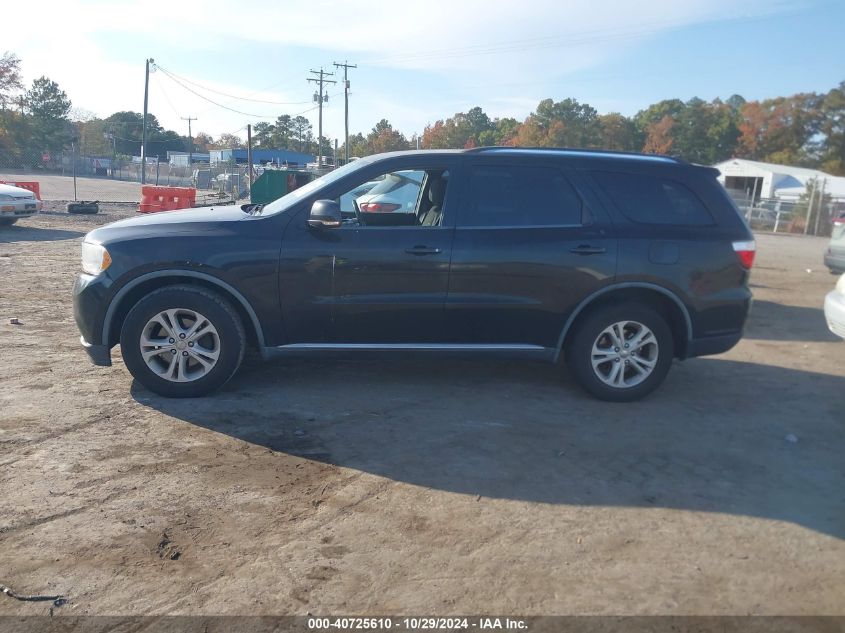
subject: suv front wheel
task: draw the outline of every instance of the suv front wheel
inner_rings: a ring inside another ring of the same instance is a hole
[[[169,286],[152,292],[140,300],[129,312],[122,327],[120,341],[123,359],[132,376],[153,392],[166,397],[195,397],[204,395],[217,389],[232,377],[242,361],[245,348],[245,333],[240,318],[228,302],[216,294],[202,288],[187,286]]]
[[[565,353],[565,360],[571,374],[580,385],[591,394],[603,400],[618,402],[634,401],[650,393],[662,383],[669,370],[674,354],[673,336],[665,318],[650,307],[636,303],[628,303],[616,306],[603,306],[587,314],[577,323]]]

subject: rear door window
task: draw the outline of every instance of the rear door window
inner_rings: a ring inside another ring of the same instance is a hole
[[[581,225],[585,217],[583,201],[560,170],[545,167],[500,166],[479,165],[471,169],[467,199],[460,212],[459,225],[463,227],[517,227],[540,226],[566,226]]]
[[[694,225],[698,226],[714,224],[712,216],[698,197],[687,187],[680,182],[656,176],[618,172],[594,171],[592,175],[599,185],[626,218],[637,223],[659,225]]]

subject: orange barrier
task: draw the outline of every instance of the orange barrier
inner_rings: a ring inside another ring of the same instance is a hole
[[[141,187],[142,196],[142,200],[139,206],[139,213],[150,213],[191,208],[195,205],[196,199],[196,189],[185,187],[170,187],[145,185]]]
[[[29,190],[33,192],[38,200],[41,200],[40,191],[40,186],[39,182],[31,181],[17,181],[13,182],[0,180],[0,184],[5,184]]]

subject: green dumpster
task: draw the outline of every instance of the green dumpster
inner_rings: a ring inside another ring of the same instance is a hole
[[[281,197],[314,179],[314,175],[312,172],[293,170],[280,170],[266,169],[253,184],[250,191],[250,203],[255,204],[265,204],[273,201]]]

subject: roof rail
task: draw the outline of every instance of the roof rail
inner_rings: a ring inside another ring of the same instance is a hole
[[[621,156],[659,158],[675,162],[681,164],[690,164],[683,159],[677,157],[660,154],[647,154],[643,153],[613,150],[560,147],[533,147],[491,146],[483,146],[463,150],[467,153],[480,153],[496,151],[512,151],[516,150],[556,152],[579,153],[589,155],[616,155]]]

